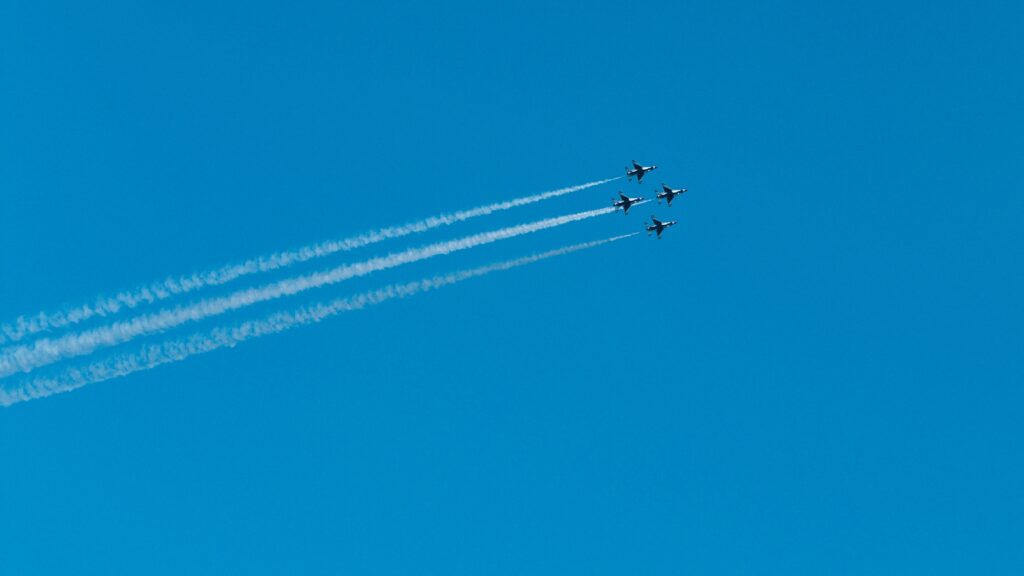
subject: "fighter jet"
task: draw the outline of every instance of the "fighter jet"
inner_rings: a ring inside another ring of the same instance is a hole
[[[642,166],[634,160],[632,161],[633,169],[626,167],[626,175],[630,180],[635,175],[639,184],[644,176],[647,172],[654,171],[657,167],[656,165],[648,166]]]
[[[668,228],[678,223],[675,221],[663,222],[658,220],[652,214],[651,219],[652,223],[650,224],[644,223],[649,236],[651,232],[656,232],[658,239],[660,239],[663,231]]]
[[[657,193],[657,198],[660,204],[662,198],[666,200],[669,207],[671,207],[672,200],[677,196],[687,192],[687,189],[674,189],[662,183],[663,192]]]
[[[628,214],[628,211],[631,206],[643,200],[643,197],[637,197],[631,198],[625,195],[620,191],[619,194],[620,200],[616,201],[613,197],[612,202],[613,206],[623,208],[624,214]]]

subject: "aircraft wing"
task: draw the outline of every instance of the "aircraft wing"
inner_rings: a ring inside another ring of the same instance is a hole
[[[626,202],[629,202],[629,197],[628,197],[624,194],[621,192],[619,192],[620,199]]]
[[[652,222],[656,227],[660,227],[662,226],[662,222],[661,222],[652,216],[651,218]]]
[[[640,171],[642,168],[642,166],[634,160],[632,162],[634,169]]]

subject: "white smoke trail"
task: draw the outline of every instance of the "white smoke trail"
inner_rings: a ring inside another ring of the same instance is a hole
[[[511,269],[549,258],[594,247],[637,235],[633,233],[590,242],[582,243],[524,257],[409,283],[393,285],[351,297],[340,298],[327,302],[302,307],[290,312],[278,312],[259,320],[246,321],[231,328],[217,328],[185,338],[144,346],[138,352],[122,354],[79,368],[71,368],[56,376],[30,379],[11,389],[0,387],[0,406],[9,406],[16,403],[70,391],[83,386],[127,375],[225,347],[232,347],[247,340],[284,331],[294,327],[315,323],[344,312],[357,310],[397,298],[403,298],[494,272]]]
[[[61,359],[90,353],[98,348],[116,345],[140,336],[166,330],[187,322],[197,321],[251,305],[406,264],[594,217],[616,211],[613,206],[538,221],[433,244],[322,271],[285,279],[258,287],[240,290],[225,296],[210,298],[84,331],[65,335],[54,339],[44,338],[29,344],[7,348],[0,353],[0,378],[22,371],[26,372],[55,362]]]
[[[41,312],[33,316],[23,316],[0,327],[0,344],[17,341],[29,335],[78,323],[98,316],[103,317],[114,314],[125,308],[130,308],[198,290],[206,286],[221,285],[243,276],[270,271],[298,263],[365,246],[389,239],[394,239],[448,225],[587,189],[621,178],[616,177],[558,189],[542,193],[437,216],[399,226],[392,226],[340,240],[333,240],[247,260],[241,263],[228,265],[215,270],[165,280],[131,291],[122,292],[110,297],[101,297],[94,303],[79,306],[66,311],[52,312]]]

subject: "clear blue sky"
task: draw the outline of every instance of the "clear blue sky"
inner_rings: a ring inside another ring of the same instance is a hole
[[[7,574],[909,574],[1024,574],[1022,259],[1023,10],[1017,2],[722,3],[523,4],[506,11],[470,3],[435,6],[175,2],[42,3],[17,0],[0,5],[0,320],[268,252],[620,173],[631,158],[662,166],[642,186],[622,181],[622,189],[649,196],[659,181],[691,189],[672,209],[645,207],[410,266],[288,300],[291,305],[630,231],[652,212],[682,221],[659,242],[644,236],[374,308],[79,391],[0,410],[0,573]],[[331,263],[501,226],[606,205],[618,183],[335,259]]]

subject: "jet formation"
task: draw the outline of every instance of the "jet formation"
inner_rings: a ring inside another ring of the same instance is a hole
[[[687,192],[687,188],[675,189],[664,183],[661,183],[661,190],[654,191],[659,204],[664,200],[668,207],[671,209],[673,200]],[[659,240],[666,229],[676,224],[678,221],[661,221],[652,214],[650,223],[645,222],[644,227],[648,234],[655,233]],[[644,175],[656,169],[657,165],[645,166],[633,160],[632,164],[633,168],[626,168],[627,179],[632,180],[635,175],[638,185],[642,180]],[[641,197],[631,197],[620,191],[618,200],[612,199],[613,206],[622,208],[624,214],[628,215],[629,208],[645,199]]]

